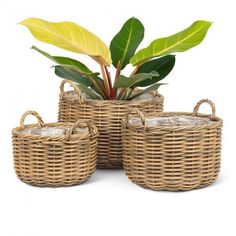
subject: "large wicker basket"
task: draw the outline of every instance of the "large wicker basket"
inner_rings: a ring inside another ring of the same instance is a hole
[[[76,85],[68,81],[62,81],[59,107],[59,121],[62,122],[68,121],[73,122],[79,119],[90,119],[97,126],[99,131],[98,144],[98,168],[109,168],[114,169],[123,167],[122,158],[121,124],[122,119],[129,109],[129,108],[136,107],[147,114],[151,113],[152,114],[163,111],[163,98],[160,94],[156,93],[153,95],[153,99],[145,100],[130,101],[108,100],[99,100],[85,99]],[[63,92],[65,83],[70,83],[74,89],[74,91]],[[72,95],[73,99],[69,99]]]
[[[14,165],[17,176],[24,182],[32,185],[41,186],[49,186],[54,187],[76,185],[88,179],[95,170],[97,161],[96,155],[97,145],[97,136],[98,132],[96,127],[89,122],[83,121],[78,121],[75,123],[55,123],[45,124],[40,116],[35,111],[30,111],[23,114],[20,123],[20,127],[13,129],[12,133],[13,137],[13,145]],[[43,134],[39,133],[31,134],[33,129],[46,131],[53,128],[51,127],[59,127],[65,129],[65,134],[55,135]],[[29,115],[34,115],[38,120],[38,124],[34,125],[24,125],[24,120]]]
[[[206,122],[187,125],[180,124],[168,125],[159,124],[155,125],[148,125],[155,118],[143,113],[136,109],[127,114],[123,121],[123,128],[122,132],[124,167],[126,174],[131,181],[143,187],[155,190],[168,190],[173,191],[188,190],[196,188],[201,188],[214,182],[218,176],[220,165],[221,139],[222,120],[215,116],[215,105],[210,101],[205,99],[200,101],[194,109],[193,113],[185,113],[169,112],[160,113],[157,117],[165,117],[164,119],[180,120],[181,119],[194,119]],[[199,108],[202,103],[209,103],[213,111],[211,115],[204,115],[198,113]]]

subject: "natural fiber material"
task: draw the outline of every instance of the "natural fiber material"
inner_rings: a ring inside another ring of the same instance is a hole
[[[173,191],[188,190],[196,188],[201,188],[214,182],[218,176],[220,165],[221,139],[222,120],[215,116],[215,105],[210,101],[205,99],[200,101],[194,109],[193,113],[179,113],[175,112],[167,113],[160,113],[158,117],[184,116],[199,117],[203,117],[208,118],[210,122],[202,125],[172,126],[160,125],[149,127],[145,119],[152,117],[136,109],[128,113],[125,117],[123,121],[122,137],[123,141],[123,150],[124,166],[126,174],[131,181],[143,187],[155,190],[168,190]],[[213,111],[211,115],[204,115],[198,113],[199,108],[202,103],[209,103]],[[134,117],[139,117],[142,121],[138,124],[129,122]]]
[[[68,81],[62,81],[61,88],[61,92],[59,106],[59,121],[63,122],[68,121],[73,122],[78,119],[88,119],[92,121],[98,128],[99,132],[98,143],[98,168],[122,168],[122,152],[121,129],[121,125],[122,119],[131,107],[136,107],[147,114],[151,113],[152,114],[163,111],[163,98],[160,94],[154,93],[153,99],[145,100],[126,101],[116,100],[98,100],[86,99],[82,96],[80,91],[76,85]],[[74,91],[64,92],[64,87],[65,83],[70,83],[74,89]],[[70,96],[75,93],[76,91],[77,97],[74,99],[69,99]]]
[[[39,186],[49,186],[53,187],[68,186],[82,183],[89,178],[96,168],[96,162],[97,138],[98,132],[96,127],[89,122],[80,120],[75,123],[55,123],[45,124],[40,116],[35,111],[30,111],[23,114],[20,123],[20,127],[13,129],[12,133],[13,137],[13,145],[14,165],[17,176],[23,181],[29,184]],[[64,135],[56,135],[50,136],[30,134],[24,132],[34,127],[62,127],[67,128],[67,133]],[[29,115],[34,115],[38,120],[38,125],[25,125],[24,120]],[[78,127],[83,129],[86,128],[83,132],[77,132]]]

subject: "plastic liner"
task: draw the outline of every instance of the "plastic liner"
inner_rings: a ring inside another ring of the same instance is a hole
[[[147,94],[143,94],[131,100],[151,100],[156,98],[156,97],[149,93],[145,93]]]
[[[74,101],[78,100],[78,96],[76,92],[74,91],[69,92],[71,93],[66,93],[65,95],[68,100]],[[90,96],[83,92],[82,95],[85,99],[91,99]]]
[[[178,116],[160,117],[150,118],[146,118],[146,125],[150,127],[161,126],[192,126],[203,125],[208,124],[213,122],[208,118],[205,118],[188,116],[180,115],[182,116]],[[140,125],[142,124],[140,118],[134,117],[128,122],[131,124],[136,125]]]
[[[69,128],[65,127],[61,127],[59,126],[57,127],[37,127],[29,128],[19,131],[18,132],[22,134],[31,135],[51,136],[57,136],[66,135],[67,131],[68,133]],[[88,132],[88,129],[86,128],[80,129],[82,128],[77,128],[75,132],[76,134]]]
[[[149,93],[147,93],[142,95],[141,95],[131,100],[131,101],[144,100],[149,100],[156,99],[156,97]],[[75,101],[78,100],[78,96],[76,92],[74,91],[71,92],[66,94],[65,93],[66,98],[71,101]],[[83,98],[87,99],[91,99],[91,97],[85,93],[83,91],[82,94]],[[117,93],[119,93],[120,89],[118,89]]]

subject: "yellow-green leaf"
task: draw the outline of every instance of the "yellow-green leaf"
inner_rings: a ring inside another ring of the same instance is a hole
[[[212,23],[207,21],[203,21],[201,20],[193,23],[191,26],[180,32],[171,36],[154,40],[149,46],[137,52],[130,60],[131,64],[136,65],[140,65],[151,59],[155,57],[158,57],[170,54],[174,52],[183,52],[201,43],[205,36],[208,30]]]
[[[47,21],[37,18],[29,18],[19,23],[27,27],[35,38],[43,42],[51,44],[60,48],[74,52],[83,54],[87,55],[91,57],[99,63],[105,65],[110,65],[112,62],[109,48],[106,46],[104,42],[95,35],[84,28],[74,23],[70,22],[58,22],[56,23]]]

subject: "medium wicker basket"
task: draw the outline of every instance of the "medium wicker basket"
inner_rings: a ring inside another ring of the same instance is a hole
[[[55,123],[45,124],[40,116],[35,111],[29,111],[24,113],[21,119],[20,126],[12,130],[13,142],[13,147],[14,165],[17,176],[24,182],[32,185],[41,186],[48,186],[52,187],[67,186],[79,184],[88,179],[95,170],[97,161],[96,155],[97,147],[97,140],[98,130],[94,125],[86,121],[78,121],[74,123]],[[44,129],[44,132],[50,129],[54,129],[52,127],[65,129],[65,133],[59,135],[57,134],[52,135],[39,133],[29,133],[34,129],[40,130]],[[34,115],[38,120],[38,124],[30,125],[24,125],[24,120],[29,115]]]
[[[220,167],[221,139],[222,120],[215,116],[215,106],[210,100],[204,99],[199,102],[194,109],[193,113],[187,113],[167,112],[161,113],[157,116],[153,117],[147,115],[136,109],[132,110],[124,117],[122,133],[124,166],[126,174],[131,181],[143,187],[155,190],[163,190],[176,191],[189,190],[206,186],[214,182],[218,175]],[[186,125],[181,124],[167,125],[158,124],[156,125],[148,125],[154,117],[155,120],[158,117],[166,117],[163,119],[180,119],[182,116],[182,119],[198,119],[207,123],[203,123]],[[198,113],[199,108],[202,103],[209,103],[213,111],[211,115],[204,115]]]
[[[99,131],[98,144],[98,168],[109,168],[114,169],[123,167],[122,154],[121,125],[123,116],[128,112],[129,108],[136,107],[147,114],[151,113],[154,114],[163,111],[163,96],[157,93],[153,94],[153,99],[145,100],[128,101],[112,100],[101,100],[85,99],[76,85],[68,81],[64,80],[61,84],[61,91],[59,105],[59,116],[58,121],[63,122],[68,121],[73,122],[79,119],[90,119],[97,126]],[[70,83],[75,91],[64,92],[64,87],[65,83]],[[72,95],[74,99],[68,99]]]

